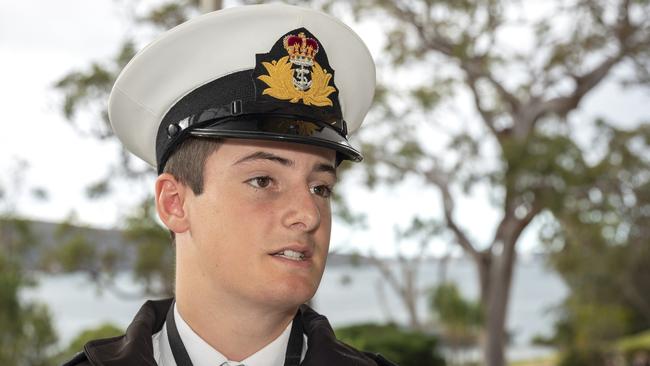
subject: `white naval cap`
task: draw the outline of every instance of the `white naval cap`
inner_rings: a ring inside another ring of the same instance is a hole
[[[108,111],[112,128],[127,149],[161,172],[167,159],[177,146],[189,136],[224,138],[247,138],[279,140],[323,146],[336,150],[339,160],[361,161],[361,154],[347,142],[348,135],[358,129],[371,105],[375,87],[375,66],[367,47],[357,34],[339,20],[321,12],[300,7],[277,4],[267,4],[230,8],[206,14],[186,22],[164,33],[138,53],[126,66],[118,77],[109,98]]]

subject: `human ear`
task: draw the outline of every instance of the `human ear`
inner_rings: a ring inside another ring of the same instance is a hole
[[[163,173],[157,179],[155,185],[155,195],[156,208],[158,215],[167,228],[177,234],[185,232],[189,229],[189,222],[187,212],[184,207],[185,200],[188,187],[178,181],[171,174]]]

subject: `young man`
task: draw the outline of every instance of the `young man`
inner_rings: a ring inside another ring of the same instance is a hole
[[[67,365],[240,365],[253,366],[300,365],[391,365],[382,356],[363,353],[337,341],[327,319],[303,304],[315,294],[324,270],[329,246],[331,226],[330,196],[336,181],[336,168],[342,160],[361,161],[361,154],[347,142],[347,135],[359,127],[372,101],[375,83],[374,63],[363,41],[342,22],[316,11],[283,5],[261,5],[223,10],[194,19],[167,32],[135,56],[118,77],[109,101],[110,119],[115,132],[127,149],[157,168],[159,175],[155,185],[157,212],[174,237],[176,253],[176,299],[146,302],[123,337],[92,341]]]

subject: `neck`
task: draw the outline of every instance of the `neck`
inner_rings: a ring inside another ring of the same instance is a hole
[[[272,309],[252,304],[244,300],[230,297],[217,290],[206,288],[198,288],[196,284],[204,284],[205,280],[201,281],[183,273],[178,268],[176,286],[176,302],[178,310],[183,319],[192,329],[196,333],[211,346],[232,361],[242,361],[258,351],[281,335],[292,320],[298,310],[297,306],[290,309]]]

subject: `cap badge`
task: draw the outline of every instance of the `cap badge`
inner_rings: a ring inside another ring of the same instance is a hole
[[[336,88],[329,84],[333,76],[316,61],[316,56],[319,51],[319,42],[314,38],[309,38],[302,32],[296,34],[287,34],[282,41],[282,45],[287,55],[270,62],[262,62],[267,74],[256,77],[268,86],[261,93],[282,100],[288,100],[292,103],[301,102],[306,105],[312,105],[320,107],[334,106],[329,94],[336,92]]]

